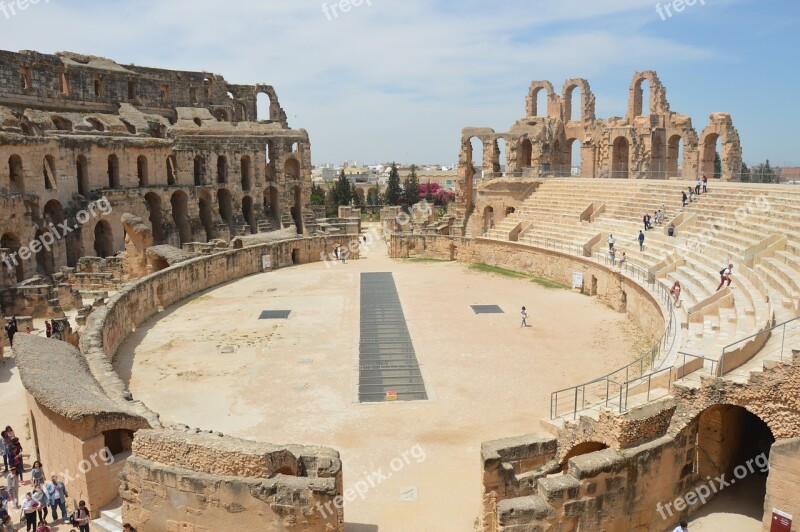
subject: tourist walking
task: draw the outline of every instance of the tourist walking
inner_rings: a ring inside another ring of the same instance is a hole
[[[53,521],[57,520],[57,509],[60,508],[61,512],[62,520],[67,521],[68,519],[66,507],[66,499],[68,494],[64,485],[57,477],[56,475],[53,475],[50,482],[47,484],[45,489],[50,503]]]
[[[78,507],[72,515],[72,525],[79,528],[80,532],[89,532],[90,513],[86,505],[85,501],[81,500]]]
[[[608,239],[608,244],[609,250],[613,249],[615,245],[616,241],[616,240],[613,235],[614,234],[611,234]]]
[[[46,493],[40,485],[35,487],[32,493],[32,497],[39,505],[37,509],[38,518],[40,522],[46,523],[49,511],[48,508],[49,504],[49,500]]]
[[[688,201],[688,197],[685,191],[683,191],[682,194],[682,206],[685,208],[687,205]]]
[[[18,330],[16,319],[16,317],[12,317],[11,321],[8,321],[5,328],[7,336],[8,337],[10,346],[13,348],[13,339]]]
[[[12,466],[9,471],[6,478],[7,482],[7,489],[10,497],[13,499],[15,508],[19,510],[19,480],[17,477],[15,468]]]
[[[26,524],[26,531],[35,532],[37,521],[37,511],[40,504],[32,498],[32,494],[28,492],[22,502],[22,510]]]
[[[620,260],[620,264],[619,262],[620,269],[623,269],[627,261],[626,252],[623,251]]]
[[[721,279],[717,291],[719,291],[727,281],[727,286],[730,286],[732,281],[731,277],[733,266],[733,264],[729,264],[726,268],[723,268],[720,272],[720,277]]]
[[[696,195],[700,195],[701,193],[702,184],[702,180],[699,178],[697,178],[695,188],[695,193]]]
[[[50,320],[46,320],[45,323],[46,336],[47,338],[51,338],[52,334],[52,328]]]
[[[37,460],[33,464],[31,471],[31,476],[32,484],[34,487],[43,485],[45,479],[43,470],[41,462]]]
[[[675,281],[669,293],[672,298],[674,303],[676,307],[679,307],[679,300],[681,292],[681,286],[679,281]]]
[[[612,266],[614,266],[616,262],[616,250],[617,249],[613,248],[609,251],[609,255]]]
[[[527,311],[525,306],[523,306],[521,310],[521,327],[527,327],[527,315],[528,317]]]
[[[649,217],[646,213],[643,217],[643,223],[645,232],[646,231],[649,229]]]
[[[702,184],[703,182],[702,189],[703,193],[707,193],[708,192],[707,185],[708,179],[706,175],[704,174],[702,178]]]
[[[672,532],[688,532],[688,524],[686,521],[682,520],[681,522],[680,520],[679,526],[675,528],[676,529]]]
[[[674,224],[670,224],[669,228],[668,229],[668,236],[670,237],[674,237],[675,235],[675,228]]]
[[[639,234],[638,236],[638,240],[640,248],[640,251],[643,252],[644,248],[645,236],[642,230]]]

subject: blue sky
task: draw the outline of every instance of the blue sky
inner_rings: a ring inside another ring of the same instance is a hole
[[[461,127],[484,126],[503,131],[524,114],[524,97],[532,79],[549,79],[560,93],[565,78],[586,77],[597,99],[597,117],[624,116],[631,76],[638,70],[655,69],[666,86],[671,110],[691,116],[699,134],[712,112],[729,111],[740,132],[746,162],[800,163],[797,129],[800,117],[797,96],[800,79],[797,56],[800,46],[800,2],[796,0],[701,0],[664,20],[655,9],[674,2],[650,0],[370,0],[346,13],[324,13],[322,0],[41,0],[7,19],[0,11],[0,48],[7,50],[72,51],[105,56],[124,64],[216,72],[234,84],[264,82],[275,86],[292,127],[305,128],[311,134],[313,162],[385,161],[454,163],[457,159]]]

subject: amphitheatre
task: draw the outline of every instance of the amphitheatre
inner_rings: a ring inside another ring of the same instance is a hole
[[[800,409],[796,398],[800,388],[800,188],[739,182],[743,149],[731,114],[716,111],[699,130],[690,117],[671,110],[664,85],[653,70],[633,74],[626,117],[598,118],[589,81],[570,78],[559,95],[548,81],[534,81],[525,99],[525,115],[505,132],[471,126],[460,132],[457,197],[443,214],[418,205],[408,216],[398,207],[382,207],[379,223],[363,221],[360,210],[344,205],[333,218],[311,202],[311,145],[308,131],[292,128],[272,85],[233,85],[220,75],[121,65],[109,59],[67,52],[54,54],[0,52],[0,178],[3,317],[20,327],[12,348],[4,337],[1,396],[25,445],[26,465],[37,459],[67,481],[70,503],[87,500],[96,530],[120,530],[124,520],[140,531],[487,531],[669,531],[686,518],[695,530],[770,530],[775,522],[800,513]],[[647,233],[643,250],[636,240],[644,214],[660,210],[665,219]],[[709,190],[683,206],[682,194],[705,174]],[[45,319],[61,324],[60,340],[42,335]],[[732,284],[716,290],[722,267],[733,263]],[[609,255],[607,240],[613,234],[627,261]],[[269,98],[269,116],[257,116],[258,95]],[[677,303],[669,292],[676,280],[683,288]],[[528,325],[520,328],[520,307],[528,306]],[[343,248],[347,260],[332,259]]]

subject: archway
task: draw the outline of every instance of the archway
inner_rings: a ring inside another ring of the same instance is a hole
[[[88,159],[83,155],[79,155],[76,160],[76,170],[78,185],[78,192],[81,196],[88,197],[90,190],[88,172]]]
[[[492,206],[485,206],[483,213],[483,233],[487,233],[490,230],[494,228],[494,211]]]
[[[192,240],[192,234],[188,211],[188,197],[185,192],[179,190],[172,194],[170,201],[172,209],[172,213],[173,219],[178,230],[180,244],[182,245]]]
[[[629,144],[627,138],[620,136],[614,140],[612,148],[612,164],[611,177],[616,178],[628,178],[629,174]]]
[[[257,228],[253,206],[253,201],[252,197],[248,195],[243,197],[242,202],[242,213],[244,218],[250,227],[251,234],[257,234]]]
[[[277,159],[275,144],[272,140],[267,140],[265,148],[265,177],[266,181],[274,181],[276,177],[276,169],[275,162]]]
[[[15,154],[10,157],[8,162],[10,181],[10,189],[11,193],[24,193],[25,190],[24,183],[23,164],[20,156]]]
[[[573,85],[567,89],[565,101],[565,119],[568,121],[582,121],[583,119],[582,113],[583,109],[583,95],[580,87],[576,85]]]
[[[193,170],[194,180],[194,186],[203,186],[205,179],[205,158],[201,155],[197,155],[194,159],[194,166]]]
[[[635,83],[634,104],[634,117],[643,116],[648,116],[651,111],[651,86],[650,81],[646,78],[641,78]]]
[[[153,192],[150,192],[145,195],[145,201],[146,201],[149,213],[149,220],[151,224],[153,237],[153,245],[165,244],[163,225],[162,203],[159,195]]]
[[[216,237],[213,222],[213,215],[210,196],[207,190],[203,190],[199,196],[199,210],[200,220],[205,230],[207,241],[211,241]]]
[[[676,177],[680,177],[682,173],[684,146],[683,138],[679,135],[674,135],[669,138],[667,146],[666,165],[666,178]]]
[[[740,406],[722,404],[709,407],[697,417],[696,426],[695,473],[699,483],[708,482],[706,478],[717,479],[723,475],[730,486],[715,491],[714,499],[698,512],[695,517],[724,511],[729,514],[732,508],[736,509],[735,513],[761,521],[764,509],[770,450],[775,439],[770,428],[762,419]]]
[[[227,157],[220,155],[217,159],[217,184],[225,184],[228,182],[227,163]]]
[[[46,203],[43,209],[44,220],[46,225],[54,224],[56,225],[61,224],[64,220],[64,212],[62,204],[57,200],[53,199]]]
[[[581,148],[582,142],[576,138],[567,139],[567,147],[566,154],[568,159],[566,165],[569,169],[569,175],[574,176],[581,176]]]
[[[16,282],[22,282],[25,278],[24,267],[18,253],[21,246],[19,237],[13,233],[5,233],[0,240],[0,248],[9,250],[9,257],[3,257],[3,267],[13,267],[15,271]]]
[[[525,138],[520,141],[518,149],[518,167],[520,170],[524,168],[530,168],[532,165],[532,144],[531,139]]]
[[[562,471],[567,471],[569,460],[575,457],[584,455],[603,450],[608,448],[608,445],[600,442],[590,441],[577,444],[570,449],[564,457],[561,462]]]
[[[224,188],[220,188],[217,193],[218,205],[218,209],[220,217],[231,229],[231,233],[233,234],[233,214],[232,197],[230,191]]]
[[[494,175],[500,177],[505,175],[507,166],[507,144],[504,138],[500,137],[494,141],[495,156],[493,162],[493,167],[492,171]]]
[[[472,136],[469,141],[469,159],[473,172],[473,179],[480,179],[483,177],[484,169],[484,145],[482,140]]]
[[[120,184],[119,163],[118,157],[114,154],[108,156],[108,180],[109,188],[119,188]]]
[[[294,203],[291,209],[291,214],[296,226],[298,234],[303,234],[302,202],[302,189],[298,186],[294,186],[293,193]]]
[[[270,120],[271,114],[270,115],[271,100],[268,94],[264,92],[258,92],[256,96],[257,100],[256,102],[257,110],[257,121],[266,121]]]
[[[545,87],[540,87],[534,90],[533,98],[535,102],[535,116],[540,117],[548,117],[548,93]]]
[[[284,167],[285,175],[285,180],[298,180],[300,175],[300,169],[299,162],[294,157],[290,157],[286,162]]]
[[[95,226],[94,233],[94,249],[97,256],[103,258],[111,257],[114,253],[113,238],[112,230],[110,224],[105,220],[99,220]]]
[[[703,142],[701,164],[701,175],[705,175],[709,178],[721,178],[721,160],[719,163],[721,139],[719,135],[715,133],[711,133],[706,136]]]
[[[276,230],[281,228],[281,213],[279,201],[279,193],[277,187],[271,186],[264,192],[264,212],[273,225],[272,229]]]
[[[243,191],[249,191],[251,188],[251,160],[249,156],[243,156],[241,159],[241,185]]]
[[[137,172],[138,182],[140,187],[149,185],[149,176],[148,161],[146,157],[142,155],[137,157]]]

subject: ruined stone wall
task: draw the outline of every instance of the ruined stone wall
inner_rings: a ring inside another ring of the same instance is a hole
[[[329,449],[296,446],[281,448],[218,435],[162,430],[158,431],[139,431],[134,442],[133,455],[127,460],[121,489],[124,519],[140,530],[180,530],[211,531],[224,529],[278,531],[298,530],[328,532],[344,530],[342,510],[327,512],[325,506],[332,508],[334,499],[342,493],[342,470],[338,453]]]

